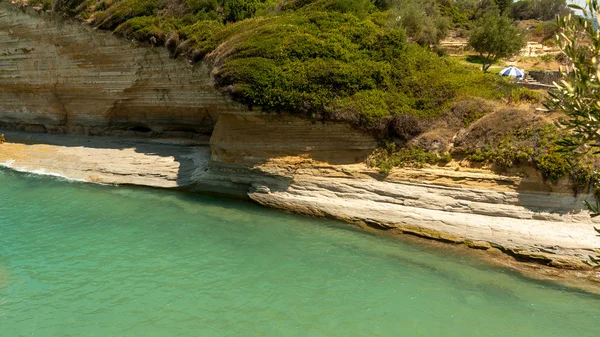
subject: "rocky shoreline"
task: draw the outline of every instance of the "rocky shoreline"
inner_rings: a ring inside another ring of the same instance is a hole
[[[583,208],[584,195],[574,199],[567,184],[549,185],[543,182],[538,172],[515,172],[509,176],[456,165],[418,169],[395,169],[385,176],[363,163],[379,144],[373,136],[340,122],[311,120],[284,113],[265,113],[242,106],[214,88],[210,63],[191,64],[169,58],[167,50],[142,45],[62,20],[49,14],[17,9],[9,4],[0,4],[0,63],[5,64],[0,76],[0,133],[6,133],[7,143],[0,145],[0,165],[11,169],[94,183],[135,185],[178,189],[250,199],[262,205],[300,214],[333,218],[389,233],[404,233],[479,249],[504,253],[520,260],[535,261],[537,265],[576,270],[598,280],[600,276],[586,264],[600,246],[594,226],[600,227]]]
[[[465,172],[435,168],[415,170],[395,170],[384,179],[375,171],[361,164],[332,165],[301,157],[285,157],[252,166],[236,165],[211,161],[211,148],[206,140],[191,140],[124,138],[15,133],[10,131],[0,151],[0,165],[16,170],[51,175],[92,183],[125,184],[165,188],[176,188],[249,198],[262,205],[300,214],[333,218],[375,229],[410,234],[445,242],[458,243],[477,249],[497,249],[518,259],[566,269],[591,269],[584,263],[600,244],[600,240],[593,230],[595,222],[582,207],[583,197],[575,198],[569,194],[519,191],[520,178],[498,176],[488,172]]]

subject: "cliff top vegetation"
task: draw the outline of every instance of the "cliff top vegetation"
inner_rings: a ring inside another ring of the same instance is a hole
[[[454,156],[464,156],[473,162],[490,163],[504,170],[520,164],[536,166],[550,182],[573,174],[553,143],[560,135],[550,120],[529,121],[517,108],[502,109],[508,105],[542,101],[541,94],[514,85],[502,78],[464,65],[436,50],[436,45],[451,29],[471,31],[491,10],[500,13],[509,19],[547,19],[567,11],[564,0],[522,0],[517,2],[497,0],[228,0],[30,0],[30,4],[83,20],[96,27],[113,31],[118,35],[155,45],[165,45],[173,58],[187,58],[192,64],[204,60],[213,64],[213,75],[216,86],[252,108],[275,112],[282,111],[300,114],[319,120],[339,120],[352,123],[388,141],[388,145],[371,158],[370,163],[385,171],[394,166],[442,162],[448,159],[449,144],[461,129],[466,129],[457,139]],[[519,122],[518,126],[500,128],[508,119]],[[544,24],[544,37],[556,26]],[[473,135],[484,140],[474,147]]]
[[[35,4],[84,20],[96,27],[109,30],[125,37],[167,47],[173,57],[187,57],[192,63],[205,59],[214,64],[214,79],[217,86],[252,108],[305,114],[315,119],[345,120],[384,137],[405,137],[391,126],[397,118],[431,118],[441,116],[455,100],[467,97],[492,99],[507,98],[514,88],[511,84],[495,75],[485,74],[434,52],[435,46],[451,27],[465,26],[480,17],[486,7],[433,0],[398,1],[394,0],[30,0]],[[486,5],[497,7],[495,2]]]

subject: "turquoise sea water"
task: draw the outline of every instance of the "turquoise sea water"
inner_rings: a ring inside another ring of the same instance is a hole
[[[410,336],[597,336],[600,329],[600,297],[546,283],[527,280],[513,273],[467,257],[363,232],[337,222],[301,217],[261,208],[249,203],[162,190],[91,185],[0,171],[0,302],[0,336]]]

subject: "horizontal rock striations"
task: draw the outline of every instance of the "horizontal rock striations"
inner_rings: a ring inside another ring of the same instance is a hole
[[[594,222],[583,209],[583,199],[565,195],[532,192],[506,191],[434,185],[426,182],[416,183],[389,180],[381,181],[370,178],[317,176],[311,171],[305,172],[301,170],[296,172],[288,187],[282,190],[265,186],[248,194],[252,199],[263,205],[303,214],[334,218],[385,230],[395,230],[441,240],[472,245],[479,248],[495,247],[518,257],[543,261],[549,265],[586,268],[582,261],[588,261],[590,255],[595,257],[600,241],[594,230]]]
[[[593,230],[598,221],[591,218],[583,206],[584,195],[577,198],[568,193],[545,192],[540,177],[502,176],[480,170],[460,171],[453,169],[395,169],[386,177],[360,163],[376,145],[374,139],[346,126],[308,121],[288,116],[274,117],[258,113],[228,112],[221,114],[211,141],[211,162],[206,172],[192,179],[197,189],[227,193],[232,190],[237,195],[247,194],[251,199],[263,205],[301,214],[334,218],[375,228],[410,233],[425,237],[466,244],[482,248],[496,247],[512,255],[527,259],[534,259],[550,265],[577,268],[588,268],[585,264],[600,246],[600,239]]]
[[[200,133],[209,134],[213,130],[219,112],[232,109],[234,103],[214,89],[210,79],[210,67],[206,64],[190,65],[183,61],[171,60],[165,48],[136,44],[61,18],[27,9],[20,10],[7,3],[0,3],[0,127],[36,132],[102,134],[120,134],[189,136]]]
[[[428,168],[419,170],[395,169],[386,177],[361,163],[378,145],[374,138],[343,123],[313,121],[285,114],[269,114],[245,110],[215,90],[211,84],[209,64],[191,66],[184,62],[171,60],[166,49],[137,45],[62,19],[30,10],[21,11],[0,1],[0,127],[31,132],[194,137],[185,141],[80,136],[7,133],[8,143],[0,145],[0,166],[92,182],[142,185],[218,193],[249,198],[263,205],[301,214],[329,217],[380,229],[396,231],[484,248],[496,247],[510,254],[556,266],[583,268],[600,246],[600,239],[593,230],[596,223],[582,207],[583,197],[575,198],[561,188],[549,189],[536,177],[505,176],[474,170]]]
[[[216,127],[211,138],[212,160],[219,163],[233,164],[250,166],[263,163],[275,158],[294,156],[309,158],[334,164],[346,164],[364,161],[378,145],[376,140],[371,136],[355,129],[346,123],[313,121],[285,114],[270,114],[258,112],[251,112],[231,111],[220,114]]]

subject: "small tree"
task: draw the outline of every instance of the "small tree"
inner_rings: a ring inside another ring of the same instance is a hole
[[[525,46],[526,42],[525,32],[521,29],[515,26],[511,20],[505,16],[499,15],[494,11],[490,11],[478,20],[469,40],[469,44],[473,49],[479,53],[483,60],[482,71],[487,71],[492,64],[499,59],[514,56]]]

